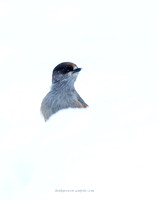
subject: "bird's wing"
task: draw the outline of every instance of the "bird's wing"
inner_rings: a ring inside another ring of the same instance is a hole
[[[85,107],[86,108],[88,106],[80,96],[77,92],[77,99],[82,106],[79,107]]]

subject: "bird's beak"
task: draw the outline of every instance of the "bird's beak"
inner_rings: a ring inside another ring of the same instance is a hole
[[[73,74],[74,73],[81,71],[82,68],[77,68],[73,70]]]

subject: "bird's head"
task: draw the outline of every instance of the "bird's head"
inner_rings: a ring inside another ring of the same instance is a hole
[[[75,82],[76,79],[79,71],[82,69],[80,68],[78,68],[76,64],[69,62],[65,62],[61,63],[54,68],[52,75],[52,83],[56,83],[65,81],[70,82]]]

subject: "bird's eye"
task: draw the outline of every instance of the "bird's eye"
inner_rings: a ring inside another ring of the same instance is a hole
[[[71,66],[66,66],[66,72],[68,72],[73,71],[73,67]]]

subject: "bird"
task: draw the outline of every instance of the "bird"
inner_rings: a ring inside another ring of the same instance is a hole
[[[78,75],[82,68],[78,68],[77,65],[71,62],[62,62],[55,67],[52,73],[52,85],[50,90],[44,98],[43,98],[40,109],[45,121],[46,121],[54,114],[59,111],[63,109],[72,108],[85,108],[89,106],[85,103],[85,102],[80,96],[75,89],[74,84],[76,80]]]

